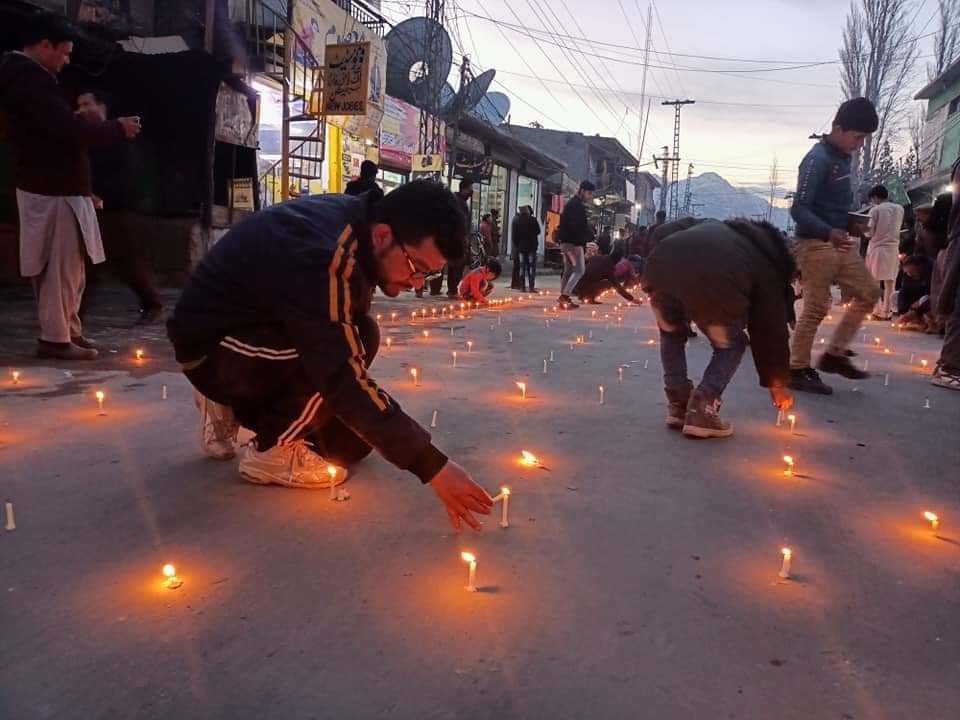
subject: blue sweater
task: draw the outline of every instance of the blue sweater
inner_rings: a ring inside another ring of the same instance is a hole
[[[791,215],[796,224],[796,236],[800,238],[813,238],[827,241],[832,229],[847,230],[847,213],[852,209],[853,195],[851,180],[851,156],[840,151],[824,139],[811,148],[800,164],[797,187],[791,210]]]

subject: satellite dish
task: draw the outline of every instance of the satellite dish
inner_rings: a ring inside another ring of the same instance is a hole
[[[441,90],[439,106],[441,114],[444,114],[456,98],[456,91],[449,82],[446,82]]]
[[[449,36],[442,25],[426,17],[416,17],[400,22],[384,38],[387,48],[386,93],[428,110],[442,95],[443,88],[452,66],[453,51]]]
[[[496,73],[495,69],[489,69],[476,77],[466,85],[453,101],[443,108],[443,115],[454,117],[462,112],[470,111],[481,101],[491,85]]]
[[[470,111],[475,115],[494,125],[499,125],[506,121],[510,110],[511,104],[508,96],[502,92],[495,91],[486,93],[479,103]]]

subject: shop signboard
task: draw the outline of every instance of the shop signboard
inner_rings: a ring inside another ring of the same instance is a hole
[[[254,198],[254,184],[252,178],[234,178],[229,188],[230,196],[230,206],[236,209],[250,210],[251,211],[255,209]]]
[[[368,89],[370,73],[370,43],[363,43],[331,45],[326,48],[325,85],[323,94],[324,104],[324,114],[329,115],[367,115]]]
[[[412,160],[418,149],[420,132],[420,110],[414,106],[387,95],[385,103],[385,111],[382,122],[380,136],[380,153],[381,163],[387,166],[403,170],[411,170]]]
[[[412,172],[429,173],[442,172],[444,168],[444,156],[441,154],[415,154],[412,158]]]
[[[457,151],[454,167],[454,177],[471,178],[476,182],[489,183],[493,172],[494,163],[492,157],[463,151]]]
[[[376,137],[384,111],[387,57],[385,43],[374,31],[352,16],[331,0],[299,0],[294,6],[294,29],[307,45],[318,62],[324,66],[328,65],[326,54],[329,46],[369,43],[369,80],[367,84],[366,115],[331,114],[325,119],[329,123],[365,139],[372,139]]]

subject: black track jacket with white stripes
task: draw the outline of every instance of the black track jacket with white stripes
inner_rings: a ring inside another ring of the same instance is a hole
[[[192,274],[167,326],[179,363],[193,363],[204,357],[234,329],[271,326],[287,333],[317,391],[340,419],[391,462],[428,482],[445,465],[447,457],[431,444],[430,434],[402,410],[399,405],[368,376],[363,363],[363,348],[353,320],[369,312],[376,283],[375,266],[367,226],[369,197],[326,194],[301,198],[270,207],[239,223],[220,239]]]

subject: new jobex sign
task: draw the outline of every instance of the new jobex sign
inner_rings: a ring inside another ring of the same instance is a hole
[[[324,112],[328,115],[366,115],[369,95],[371,50],[370,42],[328,45],[325,50],[324,105]]]

